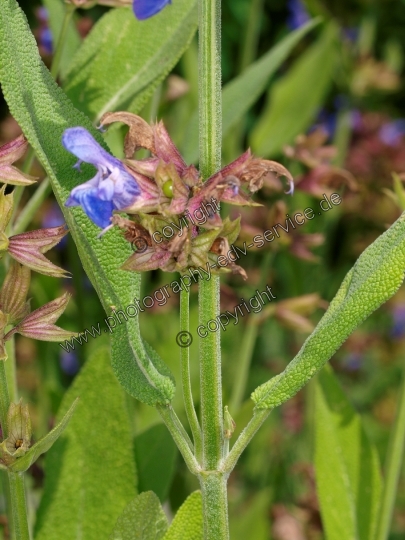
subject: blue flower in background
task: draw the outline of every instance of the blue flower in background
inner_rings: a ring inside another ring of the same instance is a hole
[[[171,0],[133,0],[133,10],[137,19],[142,20],[149,18],[160,12],[166,5],[171,3]]]
[[[305,6],[301,0],[288,0],[288,4],[289,15],[287,19],[287,23],[288,27],[292,30],[298,29],[309,21],[310,17],[307,11]]]
[[[97,174],[90,180],[74,188],[64,206],[81,206],[89,218],[99,227],[104,228],[110,226],[110,219],[114,210],[122,210],[134,203],[141,191],[135,179],[125,168],[120,160],[112,156],[101,147],[87,130],[81,127],[66,129],[61,139],[64,147],[80,159],[74,167],[80,169],[80,164],[84,162],[94,165],[97,169]]]
[[[402,138],[405,134],[405,119],[398,119],[391,122],[386,123],[380,128],[379,135],[380,140],[385,144],[389,146],[397,146],[401,142]]]
[[[393,309],[392,316],[392,325],[390,334],[392,338],[396,340],[405,337],[405,304],[399,304]]]
[[[63,372],[70,376],[74,376],[78,372],[80,368],[80,364],[77,356],[75,352],[71,351],[67,352],[68,351],[63,351],[60,358],[60,362],[61,368]]]

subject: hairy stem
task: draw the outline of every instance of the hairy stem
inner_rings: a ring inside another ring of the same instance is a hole
[[[202,491],[204,522],[204,540],[225,540],[229,538],[227,508],[226,477],[217,472],[222,463],[223,441],[223,421],[220,336],[220,332],[210,332],[206,338],[200,338],[199,348],[200,366],[201,423],[203,438],[203,464],[204,474],[199,476]],[[221,4],[220,0],[199,0],[199,135],[200,169],[203,178],[207,179],[221,167],[221,146],[222,132],[220,36]],[[219,315],[220,309],[219,295],[220,291],[219,277],[214,276],[208,281],[199,281],[199,324],[204,325]]]
[[[218,170],[221,164],[221,76],[220,53],[220,0],[200,0],[199,5],[199,89],[200,171],[205,179]],[[210,332],[206,338],[200,338],[200,373],[201,395],[201,414],[203,437],[203,464],[205,470],[213,470],[217,469],[222,458],[223,434],[223,419],[222,404],[220,332]],[[201,281],[199,287],[199,325],[206,325],[209,320],[214,319],[219,315],[219,278],[215,276],[208,281]]]
[[[11,505],[8,509],[8,515],[11,522],[15,540],[30,540],[30,533],[28,523],[26,502],[25,495],[24,480],[22,474],[7,472],[8,479],[9,495],[6,500]],[[0,361],[0,421],[4,439],[8,437],[7,414],[10,404],[9,388],[8,388],[5,365],[5,362],[9,362],[15,359],[9,358],[5,361]]]
[[[405,373],[404,371],[394,427],[390,439],[386,460],[385,482],[378,518],[377,533],[375,537],[376,540],[388,540],[394,508],[394,507],[405,447]]]
[[[209,471],[211,472],[202,472],[199,476],[202,496],[203,508],[204,539],[217,540],[229,538],[228,514],[227,509],[227,476],[219,472]]]
[[[198,474],[201,469],[197,461],[194,456],[193,452],[188,440],[187,441],[182,430],[179,426],[179,422],[171,406],[157,405],[157,409],[161,416],[186,463],[190,471],[194,474]]]
[[[201,462],[202,456],[202,437],[201,430],[196,412],[194,406],[192,394],[190,374],[189,347],[180,347],[181,375],[184,404],[186,413],[193,437],[196,457],[199,462]],[[180,332],[189,332],[189,292],[183,289],[180,294]]]

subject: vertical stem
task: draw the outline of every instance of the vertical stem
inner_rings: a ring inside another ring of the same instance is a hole
[[[191,387],[189,353],[189,347],[181,347],[180,350],[181,374],[183,394],[185,409],[193,437],[196,457],[199,462],[201,462],[202,456],[202,437],[201,430],[196,412],[194,406]],[[183,289],[180,294],[180,332],[189,332],[189,291]]]
[[[26,500],[23,474],[9,472],[8,475],[10,490],[12,505],[12,515],[14,532],[16,540],[30,540],[30,534],[28,525]]]
[[[377,540],[388,540],[395,503],[396,495],[405,446],[405,373],[404,371],[400,393],[394,428],[391,435],[386,460],[385,482],[379,512],[377,523],[377,532],[375,538]]]
[[[220,39],[220,0],[199,0],[199,128],[200,170],[205,180],[221,167],[221,140],[222,136]],[[201,415],[203,436],[203,462],[205,470],[216,470],[222,458],[223,434],[223,419],[222,404],[220,332],[210,332],[206,338],[200,338]],[[219,315],[219,278],[214,276],[208,281],[201,281],[199,287],[199,324],[206,325],[209,320],[214,319]]]
[[[67,4],[64,18],[61,29],[52,63],[50,72],[54,79],[56,79],[58,75],[64,46],[68,31],[70,22],[75,11],[77,7],[73,4]]]
[[[222,473],[212,471],[207,473],[200,473],[199,478],[201,488],[203,507],[204,539],[217,540],[229,538],[228,516],[227,509],[227,476]]]
[[[24,480],[22,475],[15,473],[9,472],[7,473],[10,492],[10,502],[11,508],[8,508],[8,514],[12,522],[12,527],[16,540],[30,540],[30,534],[28,525],[26,501],[25,497]],[[0,421],[4,438],[8,437],[7,414],[10,402],[9,392],[4,361],[0,361]],[[13,358],[8,358],[7,362],[13,361]]]
[[[203,467],[205,472],[199,475],[202,491],[204,522],[204,540],[225,540],[229,538],[227,508],[226,477],[217,471],[222,462],[223,436],[223,415],[222,400],[220,332],[210,332],[206,338],[200,338],[200,367],[201,421],[203,437]],[[222,117],[221,98],[221,45],[220,41],[221,7],[221,0],[199,0],[199,131],[200,170],[204,180],[221,168]],[[214,319],[219,315],[219,278],[214,276],[208,281],[201,280],[199,286],[199,324],[206,325],[209,320]]]

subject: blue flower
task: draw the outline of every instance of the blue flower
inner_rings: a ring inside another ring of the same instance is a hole
[[[287,23],[288,27],[292,30],[298,29],[309,21],[310,17],[307,11],[305,6],[301,0],[288,0],[288,5],[289,15],[287,19]]]
[[[87,130],[81,127],[66,129],[62,137],[62,143],[64,147],[80,159],[74,167],[80,169],[80,164],[84,162],[94,165],[97,169],[97,174],[90,180],[74,188],[64,206],[81,206],[89,218],[99,227],[104,228],[110,226],[110,219],[114,210],[122,210],[133,204],[141,192],[138,184],[135,179],[126,169],[120,160],[112,156],[101,147]]]
[[[379,133],[379,137],[382,142],[388,146],[392,147],[396,146],[400,143],[402,139],[405,134],[405,119],[398,119],[393,121],[385,123],[380,129]]]
[[[138,20],[144,20],[153,16],[162,10],[166,5],[171,3],[171,0],[133,0],[133,10]]]

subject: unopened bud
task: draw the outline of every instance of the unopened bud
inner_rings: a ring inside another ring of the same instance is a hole
[[[31,439],[31,422],[29,414],[28,405],[22,405],[22,399],[17,403],[11,403],[7,415],[7,426],[8,436],[0,445],[0,460],[4,465],[8,466],[15,462],[16,459],[24,455],[29,450]]]
[[[236,427],[236,424],[229,412],[227,406],[225,406],[224,409],[224,437],[229,440],[232,436]]]

